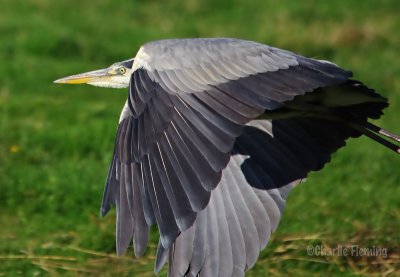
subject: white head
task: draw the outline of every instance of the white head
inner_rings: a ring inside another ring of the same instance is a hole
[[[123,88],[127,88],[129,85],[130,79],[132,72],[132,65],[134,59],[124,61],[115,63],[107,68],[88,72],[70,76],[59,79],[54,81],[54,83],[69,84],[87,84],[100,87]]]

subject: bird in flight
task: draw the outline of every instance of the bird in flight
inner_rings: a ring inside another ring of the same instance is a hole
[[[67,77],[54,81],[63,84],[88,84],[101,87],[128,88],[128,97],[121,114],[115,141],[114,153],[105,186],[101,210],[103,217],[114,204],[117,210],[116,229],[116,252],[123,255],[132,241],[136,257],[144,254],[148,240],[149,227],[156,223],[160,233],[155,265],[156,273],[168,262],[169,276],[241,276],[256,263],[260,251],[266,247],[272,232],[276,230],[285,206],[286,199],[290,191],[305,179],[309,172],[322,169],[333,153],[345,145],[346,139],[365,135],[399,154],[400,137],[372,124],[367,120],[380,118],[388,100],[359,81],[351,79],[352,73],[328,61],[309,58],[287,51],[255,42],[228,38],[162,39],[144,44],[133,59],[116,63],[107,68]]]

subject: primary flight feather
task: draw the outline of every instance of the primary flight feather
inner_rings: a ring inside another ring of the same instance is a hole
[[[113,157],[105,187],[101,211],[104,216],[114,204],[117,210],[116,247],[118,255],[124,253],[132,241],[136,256],[143,255],[147,244],[149,227],[156,222],[160,232],[155,268],[157,273],[168,259],[170,276],[243,276],[255,263],[261,250],[266,247],[271,234],[277,228],[289,191],[306,177],[309,172],[321,169],[330,159],[331,154],[344,145],[347,138],[366,135],[399,154],[399,137],[368,122],[369,119],[378,119],[388,104],[386,99],[360,82],[351,79],[352,73],[344,70],[331,62],[303,57],[294,53],[255,42],[225,38],[206,39],[175,39],[150,42],[140,48],[135,58],[114,64],[108,68],[59,79],[57,83],[85,83],[104,87],[129,88],[128,97],[120,117]]]

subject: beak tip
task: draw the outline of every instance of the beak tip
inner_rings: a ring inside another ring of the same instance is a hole
[[[55,80],[54,79],[53,83],[58,84],[67,84],[69,83],[67,78],[60,78]]]
[[[83,84],[88,82],[92,78],[86,77],[81,78],[76,78],[73,76],[69,77],[67,77],[59,79],[53,81],[53,83],[58,84]]]
[[[73,75],[66,77],[61,78],[53,81],[53,83],[60,84],[87,84],[91,82],[95,82],[103,78],[108,76],[108,68],[105,69],[97,70],[79,74]]]

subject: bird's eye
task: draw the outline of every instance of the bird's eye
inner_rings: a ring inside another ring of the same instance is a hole
[[[119,73],[122,74],[124,74],[126,72],[126,68],[124,67],[120,67],[119,69]]]

